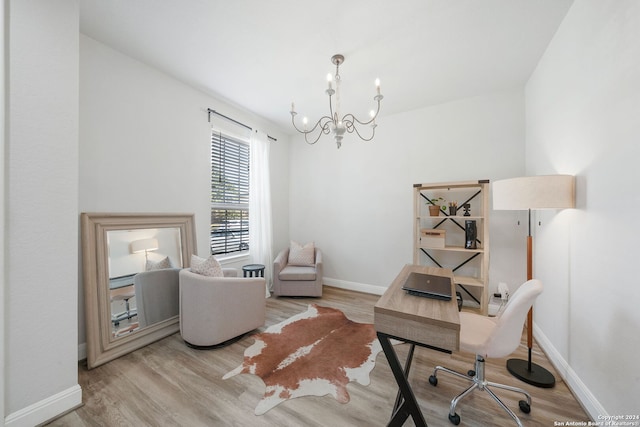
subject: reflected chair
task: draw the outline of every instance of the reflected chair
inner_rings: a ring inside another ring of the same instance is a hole
[[[179,314],[179,268],[169,268],[142,272],[134,275],[134,282],[138,320],[141,328],[163,321],[176,316]]]
[[[134,286],[132,285],[122,287],[110,290],[110,302],[113,303],[115,302],[124,301],[125,306],[124,311],[117,313],[112,313],[111,318],[113,325],[117,328],[120,324],[121,321],[131,319],[137,315],[137,311],[135,308],[131,308],[130,300],[134,298],[135,294]]]
[[[527,400],[519,400],[520,410],[525,413],[530,413],[531,399],[529,393],[522,389],[507,385],[490,382],[485,379],[485,357],[498,358],[505,357],[514,352],[520,343],[524,324],[527,314],[535,299],[544,290],[541,281],[533,279],[522,284],[511,297],[504,309],[498,316],[493,318],[467,312],[460,312],[460,350],[475,353],[475,371],[469,371],[466,375],[438,365],[429,379],[430,384],[434,386],[438,384],[437,374],[440,370],[471,382],[471,386],[454,398],[451,402],[449,414],[449,420],[457,426],[460,422],[460,417],[456,412],[456,407],[459,401],[476,389],[485,391],[522,427],[520,420],[494,393],[490,388],[498,388],[523,394]]]
[[[224,277],[216,277],[206,276],[184,269],[179,273],[180,289],[180,332],[186,344],[194,348],[214,348],[232,343],[246,333],[264,325],[266,317],[265,278],[261,277],[253,277],[249,278],[237,277],[237,269],[223,268]]]

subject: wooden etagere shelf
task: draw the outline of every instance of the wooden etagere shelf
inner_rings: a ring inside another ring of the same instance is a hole
[[[414,241],[413,264],[451,268],[454,273],[454,280],[463,297],[465,307],[473,308],[486,315],[488,310],[489,235],[489,180],[423,184],[414,184]],[[465,223],[468,219],[475,221],[477,232],[476,247],[467,249],[465,245]],[[436,197],[445,199],[445,211],[441,210],[438,216],[430,216],[428,207]],[[458,211],[454,214],[450,214],[449,203],[457,202]],[[468,216],[464,216],[465,212],[463,207],[467,203]]]

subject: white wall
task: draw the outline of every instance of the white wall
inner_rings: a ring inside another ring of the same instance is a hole
[[[271,181],[273,189],[274,249],[288,243],[288,136],[283,134],[273,125],[251,114],[184,84],[140,62],[122,54],[88,37],[80,35],[80,180],[79,203],[81,212],[116,212],[195,213],[198,253],[202,256],[209,255],[210,199],[210,125],[207,120],[207,108],[211,108],[250,126],[264,131],[279,140],[271,145]],[[84,310],[82,286],[80,282],[80,326],[79,343],[84,343]],[[214,118],[219,123],[229,127],[228,122]]]
[[[545,282],[545,291],[536,306],[537,336],[544,342],[569,383],[595,420],[601,415],[638,415],[640,388],[640,371],[637,358],[640,353],[640,312],[637,307],[640,294],[634,268],[638,261],[638,246],[634,218],[640,207],[637,185],[640,181],[640,142],[640,3],[635,0],[578,0],[573,5],[526,87],[527,136],[526,145],[527,174],[568,173],[577,175],[576,210],[545,213],[537,216],[543,225],[535,227],[535,275]]]
[[[412,262],[413,205],[412,192],[414,183],[424,183],[487,179],[494,180],[524,174],[524,95],[521,89],[471,98],[385,117],[379,120],[376,136],[372,142],[363,142],[352,135],[346,136],[339,151],[331,138],[323,137],[316,145],[307,145],[301,137],[291,138],[291,201],[290,238],[301,242],[314,241],[323,250],[326,283],[363,290],[378,291],[387,287],[404,264]],[[501,280],[514,285],[524,280],[524,250],[512,233],[499,232],[514,218],[501,212],[492,212],[490,226],[498,232],[491,237],[491,287]],[[512,262],[521,253],[523,262]]]
[[[4,243],[6,262],[3,309],[4,323],[4,409],[2,418],[7,425],[35,425],[81,403],[81,391],[78,385],[76,356],[77,346],[78,178],[78,2],[73,0],[22,0],[10,2],[8,21],[9,31],[9,66],[8,137],[5,148],[6,183],[4,201],[7,218],[7,228]]]
[[[6,98],[7,90],[6,70],[8,67],[8,59],[6,54],[8,51],[8,45],[6,37],[3,37],[0,47],[2,62],[0,69],[0,99],[2,99],[0,106],[0,242],[3,242],[0,246],[0,306],[2,310],[0,317],[0,426],[4,423],[5,415],[5,378],[6,374],[5,353],[5,290],[7,272],[5,263],[6,235],[6,231],[5,212],[7,204],[5,197],[5,178],[6,174],[5,165],[5,153],[7,149],[6,127],[7,123]],[[8,26],[6,20],[8,8],[8,0],[3,0],[0,3],[0,33],[4,36]]]

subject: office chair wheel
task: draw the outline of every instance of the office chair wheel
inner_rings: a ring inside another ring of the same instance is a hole
[[[431,375],[429,378],[429,383],[433,386],[437,386],[438,382],[438,380],[436,376],[435,375]]]
[[[475,376],[476,372],[473,370],[469,370],[467,373],[468,376],[473,377]]]
[[[453,415],[449,414],[448,419],[449,417],[450,422],[455,425],[459,425],[461,420],[459,415],[456,413]]]
[[[530,404],[526,402],[528,401],[522,400],[520,400],[519,403],[519,407],[521,411],[527,414],[530,413],[531,409]]]

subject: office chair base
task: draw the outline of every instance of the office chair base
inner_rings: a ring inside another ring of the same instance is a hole
[[[449,414],[449,419],[451,423],[455,425],[459,425],[461,420],[459,415],[457,413],[453,415],[453,416]]]
[[[531,397],[525,390],[507,385],[486,381],[484,373],[484,359],[480,356],[476,355],[475,368],[475,373],[473,377],[459,373],[459,372],[440,366],[436,366],[433,373],[429,378],[429,382],[433,387],[438,385],[437,371],[442,371],[466,380],[472,383],[469,387],[453,399],[450,406],[449,419],[452,424],[457,425],[460,423],[460,417],[456,412],[457,403],[476,389],[485,391],[514,419],[519,427],[522,427],[522,423],[512,410],[505,405],[490,388],[498,388],[523,394],[527,400],[519,400],[519,409],[524,413],[530,413],[531,407]]]

